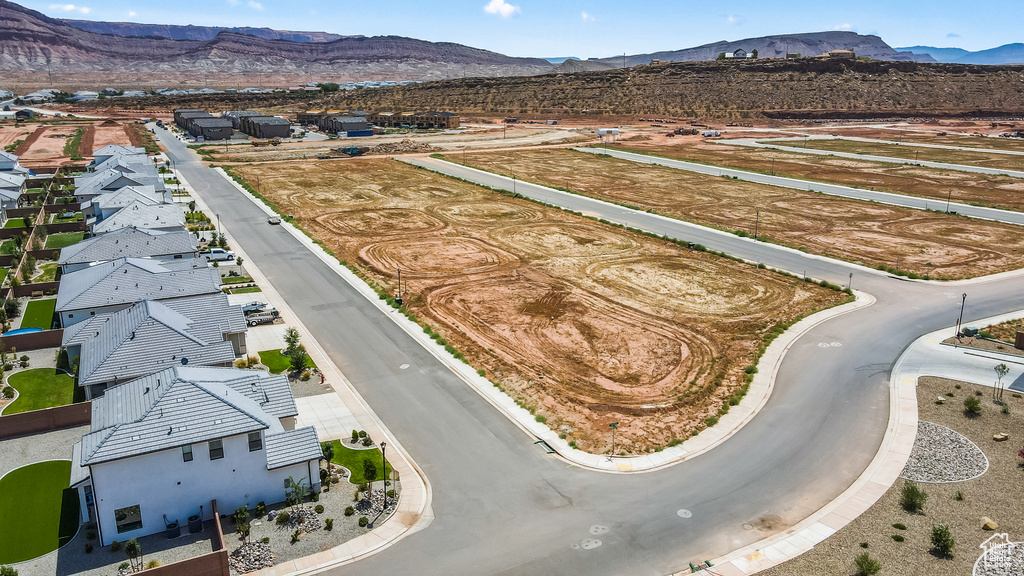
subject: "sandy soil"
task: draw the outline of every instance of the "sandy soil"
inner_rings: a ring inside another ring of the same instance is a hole
[[[1016,333],[1020,331],[1024,331],[1024,318],[1021,319],[1008,321],[995,325],[983,328],[983,330],[991,333],[994,338],[1006,342],[1015,343]]]
[[[1024,212],[1024,181],[1012,177],[943,170],[898,164],[831,157],[728,145],[714,141],[690,141],[661,145],[655,142],[633,142],[618,144],[618,148],[668,157],[767,173],[807,180],[820,181],[873,190],[937,199],[936,209],[944,210],[947,198],[955,202],[977,204]]]
[[[342,161],[237,166],[235,170],[254,186],[258,177],[264,194],[345,260],[393,294],[400,267],[408,307],[466,355],[470,362],[530,409],[545,416],[550,427],[564,430],[585,450],[600,452],[609,448],[609,422],[622,421],[616,449],[635,454],[696,432],[743,383],[743,368],[753,362],[762,336],[775,324],[846,300],[846,295],[704,253],[697,252],[456,181],[394,161],[369,159],[358,162]]]
[[[69,125],[60,124],[40,128],[41,134],[35,142],[29,147],[28,151],[20,155],[20,163],[28,167],[43,165],[56,165],[70,161],[69,157],[64,154],[63,149],[68,139],[73,136],[78,128],[85,127],[79,124]]]
[[[113,144],[114,145],[131,146],[131,142],[129,138],[124,124],[110,120],[94,124],[95,134],[93,141],[93,149],[82,151],[90,155],[91,153],[105,146]]]
[[[873,143],[835,139],[825,139],[823,140],[811,140],[793,144],[798,146],[816,149],[863,154],[928,161],[970,165],[991,168],[998,168],[1019,171],[1024,170],[1024,156],[968,151],[915,147],[911,144],[897,144]]]
[[[899,254],[899,269],[939,278],[966,278],[1020,268],[1024,254],[1024,237],[1016,226],[859,201],[739,181],[567,150],[529,150],[486,154],[469,154],[466,161],[471,165],[494,172],[509,174],[513,170],[517,177],[655,211],[659,213],[731,231],[739,230],[752,235],[757,221],[758,236],[812,252],[874,267],[880,264],[895,266]],[[461,155],[450,158],[461,162]]]
[[[882,564],[882,575],[900,576],[969,575],[982,552],[980,544],[997,533],[1008,533],[1011,541],[1024,541],[1024,502],[1020,497],[1020,486],[1024,472],[1016,453],[1022,443],[1018,433],[1024,425],[1024,401],[1019,394],[1004,394],[1011,414],[1004,414],[991,401],[991,389],[941,378],[923,377],[918,382],[919,419],[949,427],[972,440],[988,456],[990,467],[986,473],[974,480],[942,484],[918,484],[929,496],[922,514],[910,514],[897,504],[904,481],[900,479],[864,514],[807,553],[759,574],[765,576],[844,576],[856,574],[853,559],[865,551]],[[949,559],[932,554],[930,540],[931,526],[941,523],[949,525],[956,542],[953,558]],[[983,412],[977,419],[964,417],[962,400],[976,391],[982,392]],[[979,518],[988,515],[1000,526],[995,532],[981,530]],[[1011,440],[1004,442],[993,442],[992,435],[1000,432],[1010,432]],[[905,542],[897,543],[890,537],[895,534],[905,537]],[[941,395],[948,401],[939,406],[933,402]],[[956,491],[963,493],[963,500],[954,500]],[[895,529],[892,524],[904,524],[907,530]],[[948,392],[954,393],[952,398],[944,396]],[[869,548],[860,547],[865,541]]]
[[[7,146],[12,144],[16,141],[20,140],[24,141],[36,129],[36,125],[15,125],[13,122],[5,121],[0,123],[0,150]]]

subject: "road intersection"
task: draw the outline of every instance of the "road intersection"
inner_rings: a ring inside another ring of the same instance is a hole
[[[659,234],[692,241],[774,267],[845,285],[853,272],[855,287],[876,296],[877,304],[816,326],[792,346],[780,366],[774,390],[761,413],[714,450],[679,465],[640,475],[595,474],[547,454],[501,413],[283,229],[267,225],[265,213],[228,182],[203,165],[179,141],[162,136],[170,157],[280,294],[430,479],[434,520],[430,526],[359,562],[331,569],[332,574],[380,573],[403,574],[667,574],[755,543],[810,516],[852,485],[876,456],[890,417],[889,373],[904,347],[921,335],[951,325],[959,312],[961,291],[969,293],[966,321],[1024,308],[1018,273],[952,285],[904,281],[880,272],[601,202],[431,159],[415,160],[421,165],[496,188],[515,189],[519,194]]]

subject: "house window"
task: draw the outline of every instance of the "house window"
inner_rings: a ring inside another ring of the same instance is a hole
[[[142,528],[142,523],[141,510],[139,504],[114,510],[116,528],[118,533],[122,533],[136,530]]]
[[[262,444],[261,433],[257,431],[258,432],[252,432],[248,434],[249,452],[257,451],[262,449]]]
[[[211,440],[209,443],[209,454],[210,460],[222,459],[224,455],[223,446],[223,442],[221,438],[216,440]]]
[[[181,259],[184,257],[180,254],[177,254],[173,256],[173,259]]]
[[[192,445],[187,445],[182,447],[182,456],[184,462],[189,462],[193,460]]]

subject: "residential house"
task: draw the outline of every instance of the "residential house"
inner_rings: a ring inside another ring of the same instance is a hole
[[[17,208],[21,196],[26,190],[26,178],[19,173],[9,172],[0,172],[0,208],[7,210]]]
[[[28,174],[29,170],[20,165],[18,156],[4,151],[0,151],[0,172],[20,174]]]
[[[186,230],[165,231],[127,227],[95,237],[87,239],[62,249],[58,263],[64,275],[89,267],[95,263],[107,262],[123,258],[143,258],[161,262],[166,261],[194,260],[201,263],[196,236]]]
[[[264,115],[262,113],[250,110],[241,110],[239,111],[225,111],[220,114],[222,118],[230,120],[232,124],[232,128],[235,130],[242,131],[242,120],[247,117],[262,116]]]
[[[112,158],[119,156],[132,156],[143,157],[148,163],[149,159],[146,155],[144,148],[110,144],[103,147],[93,152],[94,159],[87,167],[92,168],[97,167]]]
[[[206,117],[194,118],[189,121],[187,129],[192,136],[205,141],[230,139],[233,134],[232,121],[224,118]]]
[[[88,203],[97,196],[129,186],[152,186],[154,190],[162,193],[166,191],[166,186],[162,177],[154,171],[148,173],[144,172],[125,172],[118,169],[109,169],[98,172],[90,173],[75,178],[75,197],[77,202],[84,204]]]
[[[251,116],[245,117],[241,120],[242,130],[247,134],[255,138],[289,138],[291,135],[291,122],[284,118],[272,116]]]
[[[98,264],[63,275],[55,307],[64,329],[98,314],[111,313],[130,306],[141,300],[164,300],[221,293],[220,286],[221,280],[217,270],[209,267],[204,259],[187,259],[167,261],[133,258],[121,258]]]
[[[285,501],[287,487],[294,482],[319,490],[319,459],[323,457],[315,427],[295,428],[296,405],[286,377],[256,370],[178,366],[113,387],[103,397],[93,401],[91,428],[73,448],[71,485],[79,491],[82,519],[96,521],[99,546],[166,531],[165,521],[185,524],[189,516],[198,515],[203,520],[214,520],[209,502],[215,499],[222,514],[243,506],[253,508],[259,502],[273,503]]]
[[[230,306],[225,294],[210,294],[196,297],[164,301],[145,300],[113,313],[97,315],[64,329],[62,344],[67,350],[69,358],[79,357],[77,385],[83,387],[87,400],[100,396],[110,387],[147,374],[186,362],[195,366],[231,366],[238,355],[245,353],[246,320],[240,306]]]
[[[148,201],[136,200],[99,221],[95,221],[90,227],[90,231],[93,236],[99,236],[108,232],[128,227],[144,229],[172,231],[185,228],[185,212],[181,207],[175,204],[149,204]]]
[[[164,193],[159,193],[151,186],[128,186],[96,196],[89,202],[80,206],[90,227],[95,223],[103,220],[136,201],[146,205],[168,204],[164,197]]]

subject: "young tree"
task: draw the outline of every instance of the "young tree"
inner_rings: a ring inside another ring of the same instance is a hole
[[[293,327],[288,327],[284,335],[284,341],[286,345],[284,352],[285,355],[289,355],[292,350],[299,345],[300,336],[297,330]]]
[[[247,543],[250,532],[250,525],[248,521],[250,516],[247,507],[243,505],[238,508],[233,515],[234,520],[236,524],[238,534],[243,543]]]
[[[1004,362],[994,367],[994,370],[998,378],[997,383],[996,390],[998,390],[998,401],[1002,402],[1003,394],[1003,389],[1001,383],[1003,376],[1004,378],[1009,371],[1009,369]]]
[[[934,525],[931,532],[931,542],[934,548],[942,555],[948,557],[952,557],[955,546],[955,540],[948,526],[944,524]]]
[[[308,496],[311,488],[307,485],[304,478],[297,480],[290,476],[284,482],[286,489],[286,501],[289,506],[295,507],[304,502]]]
[[[192,199],[188,204],[188,208],[190,213],[194,213],[196,208],[196,202]]]
[[[369,492],[372,498],[372,482],[376,479],[377,471],[375,463],[369,459],[363,459],[363,470],[365,479],[369,484],[370,487]]]
[[[143,567],[143,562],[142,547],[134,537],[125,542],[124,547],[125,552],[129,559],[133,572],[141,571]]]
[[[335,450],[332,442],[322,442],[321,447],[324,459],[326,459],[327,463],[328,471],[330,473],[332,469],[332,460],[335,455]]]
[[[290,362],[290,367],[293,372],[298,372],[300,373],[306,369],[308,365],[308,355],[304,346],[299,343],[288,355]]]

